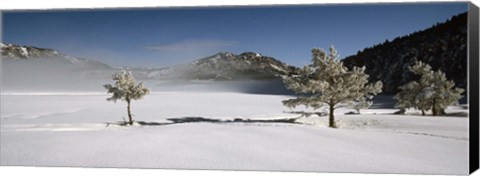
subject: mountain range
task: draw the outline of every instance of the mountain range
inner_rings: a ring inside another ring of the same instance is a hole
[[[204,80],[213,81],[246,80],[270,81],[277,86],[281,86],[280,76],[297,72],[298,68],[282,62],[274,58],[253,52],[248,52],[237,54],[226,52],[222,52],[184,64],[163,68],[131,68],[127,67],[115,68],[101,62],[66,55],[52,49],[40,48],[32,46],[21,46],[13,44],[0,43],[3,66],[3,77],[6,84],[18,82],[18,75],[22,75],[25,83],[32,79],[41,79],[45,78],[44,72],[48,72],[48,77],[55,77],[59,74],[73,75],[77,77],[104,79],[109,79],[112,73],[120,69],[131,70],[136,78],[142,80]],[[446,73],[448,79],[452,79],[458,87],[466,88],[467,82],[467,14],[463,13],[453,17],[444,23],[438,23],[427,29],[396,38],[374,46],[366,48],[354,55],[343,59],[344,65],[350,68],[354,66],[365,66],[371,81],[382,81],[384,85],[384,93],[390,94],[398,92],[397,88],[415,78],[407,68],[417,60],[421,60],[431,65],[435,71],[439,69]],[[23,74],[26,72],[33,72],[30,74]]]
[[[2,73],[3,89],[9,91],[54,90],[70,90],[93,91],[99,88],[110,79],[112,74],[121,69],[132,71],[136,79],[142,81],[148,80],[149,86],[157,90],[182,90],[189,87],[194,90],[202,90],[236,91],[248,93],[275,94],[292,94],[283,85],[280,76],[296,71],[296,67],[290,66],[274,58],[251,52],[242,53],[237,55],[229,52],[222,52],[187,63],[164,68],[128,67],[121,67],[115,68],[101,62],[66,55],[55,50],[30,46],[23,46],[12,44],[0,43],[3,68]],[[192,88],[192,84],[198,86]]]
[[[266,80],[279,78],[280,75],[287,74],[297,69],[271,57],[261,55],[260,53],[246,52],[238,55],[228,52],[221,52],[208,57],[202,58],[186,64],[181,64],[170,67],[162,68],[130,68],[128,67],[114,68],[104,63],[96,61],[66,55],[52,49],[41,48],[30,46],[23,46],[1,43],[3,61],[8,63],[13,62],[29,61],[38,64],[45,63],[50,65],[55,64],[62,67],[79,71],[85,74],[93,71],[126,69],[132,71],[137,78],[145,80],[152,79],[172,79],[195,80]]]

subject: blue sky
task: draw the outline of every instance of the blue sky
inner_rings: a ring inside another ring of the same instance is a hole
[[[2,13],[2,42],[56,49],[65,54],[101,61],[114,66],[164,67],[187,62],[223,51],[229,51],[239,54],[247,51],[251,51],[274,57],[287,63],[299,66],[309,64],[311,57],[310,50],[315,47],[326,48],[333,44],[337,49],[342,58],[356,53],[364,48],[414,32],[427,28],[438,22],[443,22],[454,15],[467,11],[467,3],[463,2],[450,3],[384,4],[319,5],[236,7],[123,9],[60,11],[8,11]]]

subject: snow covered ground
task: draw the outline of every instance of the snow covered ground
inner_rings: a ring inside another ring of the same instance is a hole
[[[1,165],[110,167],[244,170],[339,172],[439,174],[468,174],[468,117],[464,117],[469,110],[458,107],[452,107],[446,111],[455,115],[447,117],[417,116],[412,112],[408,115],[393,115],[394,109],[377,109],[363,110],[361,115],[343,115],[351,109],[340,109],[335,112],[339,129],[326,128],[327,117],[312,116],[299,119],[300,124],[284,123],[205,122],[170,124],[169,118],[200,118],[208,120],[259,119],[274,119],[298,117],[298,114],[286,113],[292,111],[280,103],[288,96],[248,94],[225,92],[154,92],[143,99],[132,103],[134,119],[146,123],[128,127],[111,124],[121,121],[126,115],[126,102],[111,103],[104,100],[109,96],[103,93],[10,93],[1,95]],[[299,108],[293,111],[311,111]]]

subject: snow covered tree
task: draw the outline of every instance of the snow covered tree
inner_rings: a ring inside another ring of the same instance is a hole
[[[459,88],[455,88],[455,85],[453,81],[447,79],[445,75],[441,70],[433,71],[431,66],[420,61],[416,61],[414,65],[408,68],[416,75],[420,75],[420,80],[412,81],[398,88],[401,90],[394,98],[398,100],[396,107],[402,109],[413,108],[421,110],[423,115],[425,115],[425,111],[431,110],[433,115],[444,115],[447,106],[457,104],[459,99],[462,98],[463,89]]]
[[[282,77],[287,88],[296,92],[299,96],[296,98],[283,101],[284,105],[290,108],[295,108],[296,106],[303,105],[314,109],[318,109],[325,106],[329,106],[329,127],[335,128],[334,111],[335,109],[348,104],[357,103],[361,105],[367,105],[366,101],[370,100],[373,96],[381,92],[382,83],[379,81],[374,84],[368,84],[368,75],[364,73],[365,67],[359,68],[354,66],[352,70],[348,70],[338,58],[337,52],[332,45],[328,54],[322,49],[314,48],[312,51],[312,64],[308,65],[301,69],[298,74],[292,74]]]
[[[129,124],[133,126],[133,121],[131,111],[131,101],[140,99],[144,96],[149,93],[149,89],[144,87],[142,83],[137,84],[131,72],[123,70],[119,72],[114,74],[112,78],[115,82],[115,85],[107,84],[103,86],[107,89],[107,93],[113,93],[112,97],[108,98],[107,97],[107,101],[112,101],[116,102],[117,100],[121,100],[127,102],[127,109],[129,120]]]
[[[351,101],[348,105],[356,111],[356,113],[360,114],[360,110],[363,109],[367,109],[371,106],[373,102],[370,100],[369,100],[365,99],[365,98],[366,97],[360,97],[363,98],[366,100],[362,100],[358,101],[360,100]]]

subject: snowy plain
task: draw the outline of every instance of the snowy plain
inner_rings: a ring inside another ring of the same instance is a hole
[[[469,110],[459,107],[450,107],[447,112],[456,115],[445,117],[420,116],[415,114],[405,115],[393,115],[395,109],[385,108],[375,108],[362,111],[362,115],[344,115],[351,109],[339,109],[335,112],[339,129],[326,128],[327,117],[310,116],[298,119],[298,123],[259,123],[231,122],[235,119],[279,119],[299,117],[299,114],[287,113],[293,110],[283,107],[281,101],[290,98],[284,95],[269,95],[222,92],[163,91],[153,92],[142,100],[131,103],[135,120],[147,123],[127,127],[114,124],[126,117],[126,102],[111,103],[104,100],[109,96],[101,92],[71,93],[1,93],[1,165],[51,166],[107,167],[193,169],[250,170],[336,172],[434,174],[468,174],[468,119],[465,115]],[[171,123],[170,118],[182,119],[191,118],[207,119],[201,122],[183,123]],[[300,108],[294,111],[312,111]],[[212,122],[207,120],[224,120],[220,122]]]

